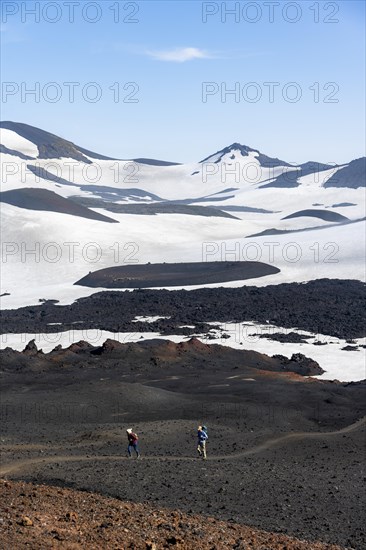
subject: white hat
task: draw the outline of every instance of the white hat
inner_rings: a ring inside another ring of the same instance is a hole
[[[130,428],[125,431],[128,433],[132,433],[132,429]]]

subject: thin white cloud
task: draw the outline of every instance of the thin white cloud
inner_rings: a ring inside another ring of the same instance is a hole
[[[144,52],[151,57],[155,59],[163,61],[178,62],[182,63],[188,61],[195,59],[209,59],[214,57],[206,51],[198,48],[192,47],[183,47],[169,50],[151,51]]]
[[[20,28],[9,23],[0,23],[0,38],[2,46],[9,44],[13,44],[23,42],[26,40],[25,35],[23,32],[24,26],[28,26],[26,22],[20,30]]]

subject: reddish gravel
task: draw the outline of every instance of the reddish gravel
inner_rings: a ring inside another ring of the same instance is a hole
[[[96,494],[62,488],[1,480],[0,485],[1,498],[0,517],[0,528],[1,548],[5,550],[30,548],[34,550],[56,549],[71,550],[131,549],[138,550],[158,550],[171,547],[183,550],[223,550],[227,549],[250,550],[340,550],[341,547],[318,542],[309,542],[259,530],[253,528],[198,515],[192,515],[166,509],[155,508],[149,505],[128,503]]]

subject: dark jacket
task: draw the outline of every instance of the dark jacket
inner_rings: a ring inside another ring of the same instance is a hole
[[[137,444],[138,438],[137,434],[136,434],[132,432],[128,434],[128,439],[129,445],[133,445]]]

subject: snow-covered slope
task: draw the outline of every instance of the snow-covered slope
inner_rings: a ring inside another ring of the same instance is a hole
[[[254,149],[235,143],[201,161],[179,164],[150,159],[116,160],[89,151],[53,134],[21,123],[4,122],[0,126],[2,159],[1,176],[1,228],[2,246],[1,283],[2,307],[10,308],[37,303],[39,299],[57,299],[64,303],[95,291],[72,285],[90,271],[128,263],[241,260],[256,260],[272,264],[282,270],[279,274],[235,284],[272,284],[326,277],[364,279],[365,192],[364,171],[362,159],[337,167],[311,162],[296,166],[265,155]],[[155,215],[146,215],[146,208],[139,214],[126,212],[130,204],[159,205],[159,212],[169,211]],[[172,213],[173,204],[203,206],[184,213]],[[214,217],[215,208],[232,214],[236,218]],[[334,185],[338,171],[342,185]],[[118,205],[125,205],[124,213],[118,212]],[[210,207],[204,217],[204,207]]]
[[[13,155],[21,158],[28,157],[31,159],[39,157],[39,151],[37,145],[30,141],[26,139],[14,131],[1,127],[0,128],[0,143],[3,147],[3,152],[8,152]]]
[[[11,294],[2,298],[2,307],[11,308],[34,304],[40,299],[57,299],[64,303],[72,302],[76,297],[90,294],[96,290],[73,286],[75,282],[91,271],[123,264],[155,262],[256,260],[271,264],[279,268],[282,272],[264,278],[224,284],[229,287],[245,284],[261,285],[297,281],[305,281],[323,277],[359,279],[364,279],[365,221],[344,225],[336,224],[326,228],[289,234],[270,236],[246,237],[247,233],[254,233],[259,226],[256,220],[240,220],[221,218],[206,218],[176,214],[151,216],[115,214],[118,225],[59,213],[27,210],[3,203],[2,208],[2,262],[1,293]]]

